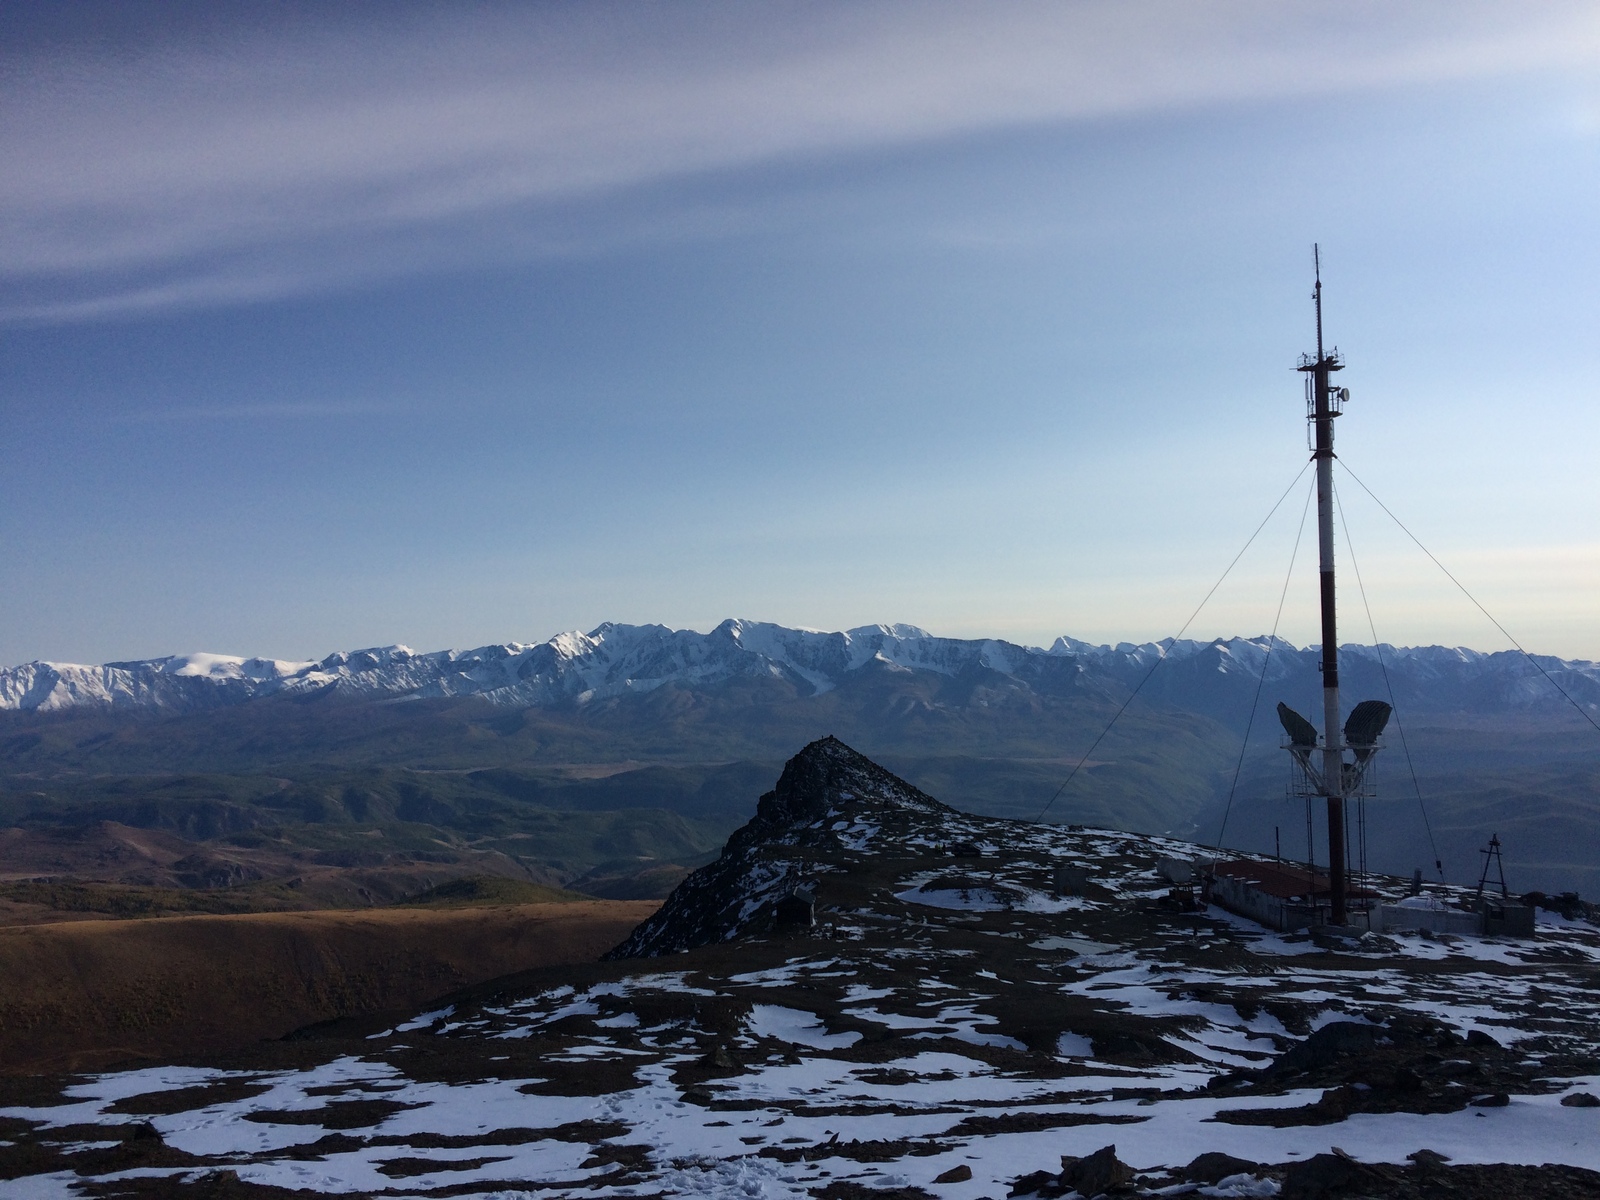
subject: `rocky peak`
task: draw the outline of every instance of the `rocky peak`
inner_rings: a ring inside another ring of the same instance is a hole
[[[774,790],[760,797],[755,817],[729,841],[745,836],[763,840],[802,830],[827,816],[864,805],[881,804],[910,807],[930,814],[953,811],[830,735],[810,743],[787,762]]]
[[[778,900],[823,872],[840,869],[840,859],[870,853],[872,840],[884,825],[939,824],[957,813],[830,735],[810,743],[787,762],[775,788],[760,798],[755,816],[731,836],[717,860],[686,877],[658,911],[607,957],[628,958],[664,954],[734,938],[765,927]]]

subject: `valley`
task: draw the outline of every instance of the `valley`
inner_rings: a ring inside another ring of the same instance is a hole
[[[875,626],[832,635],[732,620],[708,634],[615,624],[542,642],[420,656],[402,648],[340,653],[315,664],[272,664],[208,655],[82,669],[39,664],[2,673],[9,711],[0,711],[0,830],[0,880],[79,880],[229,892],[232,910],[386,904],[446,879],[489,874],[616,899],[661,898],[750,815],[752,799],[797,745],[833,733],[965,812],[1166,834],[1303,857],[1304,806],[1284,799],[1287,770],[1270,704],[1280,696],[1304,705],[1316,687],[1315,652],[1261,639],[1098,648],[1063,638],[1048,650],[935,637],[906,626]],[[1500,833],[1517,889],[1600,894],[1600,864],[1572,849],[1600,843],[1600,736],[1521,657],[1446,648],[1342,650],[1351,695],[1391,695],[1404,718],[1390,730],[1368,836],[1371,868],[1401,874],[1442,860],[1447,880],[1475,882],[1481,846]],[[1540,661],[1588,711],[1600,711],[1600,667],[1552,659]],[[177,840],[155,858],[101,847],[111,825]],[[1060,789],[1091,744],[1094,758]]]

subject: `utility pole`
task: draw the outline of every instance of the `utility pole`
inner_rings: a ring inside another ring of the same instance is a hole
[[[1319,247],[1314,246],[1315,282],[1313,297],[1315,303],[1317,348],[1315,357],[1302,354],[1297,370],[1307,374],[1308,419],[1312,425],[1318,508],[1322,648],[1323,725],[1322,772],[1323,790],[1327,803],[1329,837],[1331,924],[1344,925],[1347,920],[1347,884],[1343,779],[1343,758],[1338,677],[1332,469],[1333,457],[1333,420],[1341,414],[1344,390],[1330,387],[1330,374],[1344,367],[1338,350],[1324,351]]]

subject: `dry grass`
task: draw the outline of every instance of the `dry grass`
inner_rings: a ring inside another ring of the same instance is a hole
[[[126,1059],[180,1056],[234,1048],[324,1021],[361,1015],[409,1011],[462,987],[528,968],[594,961],[659,906],[655,901],[595,901],[486,906],[184,916],[133,920],[94,920],[0,928],[0,1073],[90,1068]]]

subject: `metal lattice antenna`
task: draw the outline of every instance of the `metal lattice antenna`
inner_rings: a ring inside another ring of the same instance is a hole
[[[1487,847],[1479,852],[1484,858],[1483,866],[1476,894],[1480,899],[1490,882],[1489,876],[1492,868],[1497,870],[1499,887],[1503,898],[1509,898],[1509,891],[1505,876],[1503,860],[1501,852],[1501,845],[1497,833],[1492,835]]]
[[[1317,350],[1317,357],[1320,361],[1324,356],[1322,306],[1322,291],[1320,279],[1320,245],[1314,242],[1314,271],[1315,283],[1313,296],[1315,307]]]

